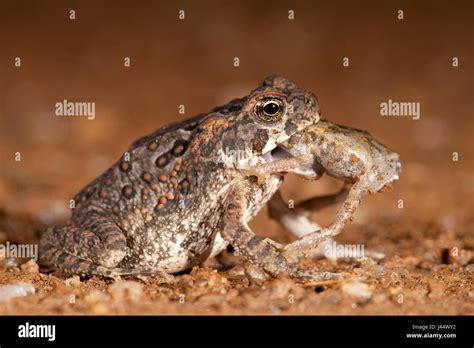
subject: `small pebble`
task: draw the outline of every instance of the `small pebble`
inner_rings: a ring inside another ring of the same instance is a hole
[[[109,292],[113,299],[119,301],[129,300],[133,302],[140,301],[143,297],[142,285],[140,283],[132,281],[118,281],[109,286]]]
[[[18,266],[17,259],[15,258],[7,258],[6,261],[6,265],[7,269],[12,269],[17,267]]]
[[[30,273],[38,273],[39,271],[39,267],[37,263],[33,260],[32,259],[27,262],[21,265],[20,267],[23,272]]]
[[[245,271],[244,267],[240,265],[237,265],[228,271],[228,275],[230,279],[236,279],[240,280],[245,278]]]
[[[375,273],[376,276],[384,276],[386,272],[384,267],[382,266],[380,266],[376,268]]]
[[[64,279],[64,283],[68,286],[75,287],[77,287],[81,285],[80,277],[76,275],[77,276],[74,276],[65,280]]]
[[[267,274],[260,268],[251,264],[246,264],[245,267],[245,271],[248,278],[250,282],[259,285],[263,284],[269,278]]]
[[[35,288],[30,284],[25,283],[21,283],[19,284],[13,284],[5,285],[0,287],[0,302],[3,301],[7,301],[13,298],[18,297],[23,297],[28,295],[29,294],[34,294],[35,292]]]
[[[354,281],[350,282],[347,282],[342,284],[342,291],[347,295],[354,298],[365,301],[369,300],[372,297],[373,293],[369,285],[358,281]]]

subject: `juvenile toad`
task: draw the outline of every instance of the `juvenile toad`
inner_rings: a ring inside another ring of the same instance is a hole
[[[74,199],[76,203],[69,226],[49,228],[42,237],[41,248],[44,257],[66,273],[112,277],[123,275],[157,275],[167,280],[170,274],[190,268],[217,254],[230,244],[246,259],[273,276],[283,272],[293,277],[317,280],[331,279],[337,275],[326,272],[318,273],[305,270],[289,262],[285,254],[301,249],[314,247],[316,232],[308,234],[308,238],[284,247],[270,240],[260,238],[251,231],[247,224],[277,192],[286,173],[293,172],[310,179],[316,179],[325,164],[315,164],[316,152],[309,133],[305,135],[305,129],[318,124],[320,117],[318,102],[312,93],[298,88],[294,83],[281,77],[271,76],[247,96],[232,101],[205,114],[163,128],[135,142],[123,156],[104,173],[82,190]],[[304,141],[310,142],[305,152]]]

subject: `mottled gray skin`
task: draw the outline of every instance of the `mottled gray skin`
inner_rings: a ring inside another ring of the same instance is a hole
[[[76,195],[70,224],[64,227],[53,227],[47,230],[42,239],[41,248],[44,257],[65,273],[87,275],[94,274],[111,277],[135,274],[156,274],[167,278],[167,274],[178,272],[199,264],[209,257],[218,253],[230,243],[249,259],[270,273],[277,274],[283,271],[295,277],[306,273],[291,265],[272,244],[255,236],[245,225],[274,194],[282,183],[284,173],[276,173],[259,182],[246,172],[258,163],[259,159],[298,132],[319,120],[319,106],[313,94],[297,88],[291,81],[275,76],[266,79],[262,85],[243,98],[235,100],[206,114],[161,129],[135,142],[119,161]],[[284,107],[277,120],[265,123],[256,115],[257,104],[269,98],[280,98]],[[233,159],[222,155],[233,152],[249,155]]]

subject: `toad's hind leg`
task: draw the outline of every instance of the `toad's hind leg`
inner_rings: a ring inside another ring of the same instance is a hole
[[[112,278],[117,278],[122,275],[155,275],[163,277],[166,282],[172,277],[160,269],[123,268],[118,266],[127,253],[127,245],[125,236],[122,231],[116,224],[104,217],[91,216],[86,224],[80,227],[72,225],[61,227],[53,227],[47,230],[43,236],[41,242],[41,253],[44,258],[50,262],[57,268],[68,274],[76,274],[84,276],[88,276],[97,275]]]
[[[268,239],[264,239],[255,235],[248,226],[245,216],[248,203],[247,198],[249,195],[249,188],[242,184],[237,184],[227,197],[224,203],[224,213],[221,219],[219,227],[223,238],[227,241],[241,254],[250,262],[259,266],[272,275],[276,275],[281,273],[285,273],[295,278],[320,281],[339,278],[338,274],[326,272],[313,272],[302,269],[289,262],[278,248],[278,245]]]

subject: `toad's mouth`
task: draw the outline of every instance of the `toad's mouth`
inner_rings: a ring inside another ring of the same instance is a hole
[[[294,157],[287,149],[280,145],[277,145],[274,149],[269,152],[270,158],[271,156],[271,161],[275,161],[284,159],[292,157]]]

